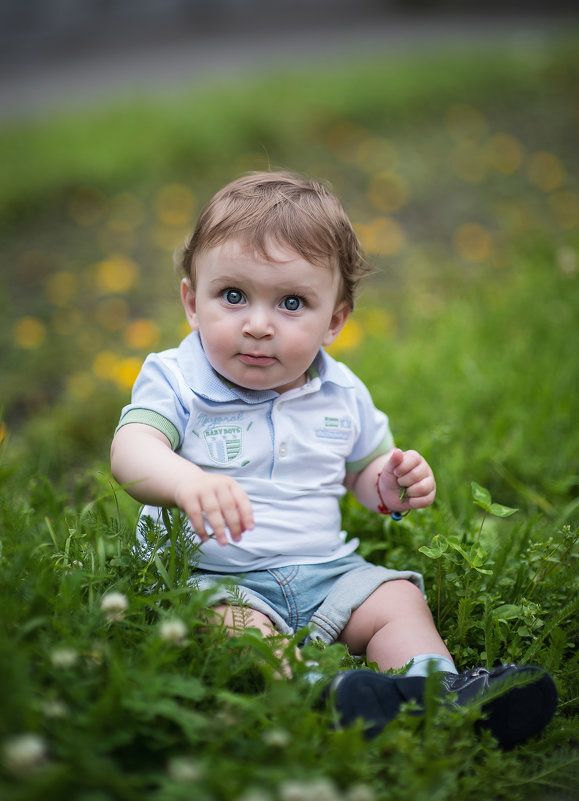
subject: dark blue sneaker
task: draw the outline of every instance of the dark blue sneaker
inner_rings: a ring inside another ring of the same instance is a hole
[[[364,734],[367,739],[375,737],[383,730],[386,725],[398,715],[402,704],[413,701],[422,702],[424,695],[426,679],[422,677],[406,677],[377,673],[367,670],[351,670],[336,674],[327,691],[341,727],[347,727],[360,718],[365,722]]]
[[[551,675],[539,667],[508,664],[492,670],[478,668],[461,674],[441,673],[441,689],[445,695],[453,695],[452,702],[457,704],[480,703],[483,716],[477,724],[477,729],[488,729],[504,749],[508,749],[540,733],[553,717],[557,704],[557,691]],[[346,727],[361,718],[365,723],[365,736],[370,739],[378,735],[388,723],[398,715],[402,704],[413,701],[423,704],[426,678],[397,676],[362,670],[352,670],[338,674],[327,689],[340,725]]]
[[[456,695],[456,703],[463,705],[472,702],[482,703],[481,710],[484,716],[477,724],[477,729],[488,729],[497,740],[503,749],[509,749],[540,733],[551,720],[557,707],[558,697],[555,684],[548,672],[536,666],[520,666],[510,663],[491,670],[477,668],[458,675],[447,673],[442,674],[442,686],[445,691]]]

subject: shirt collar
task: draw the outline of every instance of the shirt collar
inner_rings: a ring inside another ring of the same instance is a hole
[[[198,332],[194,331],[181,342],[177,350],[177,362],[186,381],[194,393],[212,402],[228,402],[240,399],[249,404],[255,404],[276,399],[281,396],[275,390],[248,390],[229,383],[213,369],[206,356]],[[320,378],[320,385],[328,381],[343,387],[349,387],[353,385],[352,381],[339,363],[321,349],[320,350],[308,372],[311,381]]]

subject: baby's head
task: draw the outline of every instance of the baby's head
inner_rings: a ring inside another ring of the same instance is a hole
[[[230,240],[235,240],[263,257],[268,258],[268,247],[271,243],[296,253],[307,262],[337,270],[340,276],[340,287],[337,303],[345,302],[352,309],[357,288],[361,279],[368,271],[358,239],[339,200],[320,183],[288,172],[256,172],[235,180],[217,192],[201,212],[195,230],[182,251],[181,264],[184,274],[194,289],[195,283],[196,261],[200,255]]]

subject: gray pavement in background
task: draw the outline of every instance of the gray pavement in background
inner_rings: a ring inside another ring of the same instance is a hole
[[[528,15],[403,16],[383,13],[379,15],[338,16],[332,23],[317,21],[301,27],[290,24],[258,29],[246,26],[240,31],[222,30],[162,32],[157,39],[150,36],[141,41],[92,41],[72,49],[53,50],[6,60],[0,67],[0,126],[26,119],[38,119],[52,113],[94,107],[101,103],[154,95],[162,97],[188,86],[216,84],[230,78],[291,66],[330,64],[412,49],[487,46],[506,43],[516,48],[532,43],[539,47],[546,36],[559,31],[579,30],[579,14]]]

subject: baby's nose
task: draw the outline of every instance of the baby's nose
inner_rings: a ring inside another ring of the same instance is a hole
[[[271,317],[267,309],[260,306],[256,306],[249,309],[243,327],[243,334],[257,338],[261,338],[273,335],[273,327]]]

